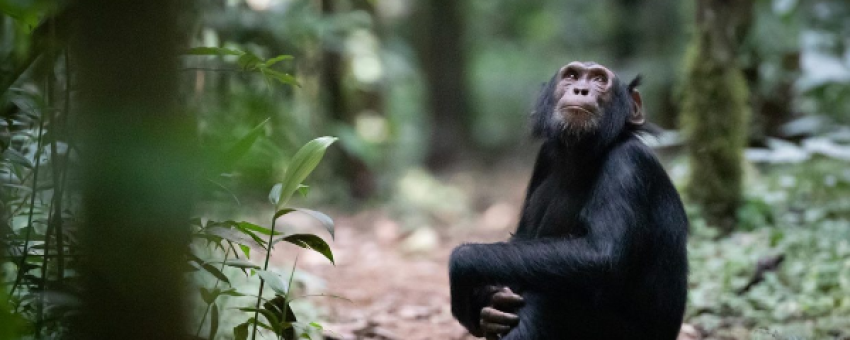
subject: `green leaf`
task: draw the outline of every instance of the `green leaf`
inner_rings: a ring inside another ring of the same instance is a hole
[[[246,296],[245,294],[239,292],[234,288],[232,288],[221,292],[219,295],[224,295],[237,297]]]
[[[311,322],[307,325],[311,326],[316,329],[320,331],[324,330],[323,329],[323,326],[315,322]]]
[[[290,235],[279,239],[279,240],[285,241],[306,249],[311,249],[318,252],[323,255],[331,261],[331,263],[334,263],[333,255],[330,248],[326,242],[316,235],[308,234],[294,234],[296,235]]]
[[[285,208],[276,212],[274,218],[276,219],[291,212],[296,211],[304,213],[316,219],[321,222],[324,228],[329,232],[333,240],[335,237],[335,231],[333,219],[321,212],[302,208]]]
[[[207,304],[212,304],[218,296],[220,291],[221,290],[217,289],[210,290],[206,288],[202,287],[200,289],[200,293],[203,301]]]
[[[281,183],[276,183],[270,191],[269,196],[269,200],[273,205],[277,206],[278,203],[280,199],[283,186],[283,184]]]
[[[237,340],[246,340],[248,339],[249,331],[249,324],[247,323],[243,323],[233,328],[234,339]]]
[[[218,308],[216,304],[213,304],[212,307],[210,325],[210,330],[208,338],[209,340],[213,340],[218,330],[219,322],[219,312]]]
[[[220,270],[211,264],[207,263],[205,263],[201,265],[203,269],[218,279],[226,283],[230,284],[230,282],[227,276],[223,274]]]
[[[242,137],[229,149],[225,152],[223,167],[222,171],[230,170],[250,149],[256,141],[264,132],[264,128],[270,119],[271,118],[267,118],[250,130],[246,135]]]
[[[221,262],[225,265],[241,269],[257,269],[261,268],[260,266],[249,261],[240,259],[233,259],[227,261]]]
[[[289,200],[293,194],[302,183],[315,168],[324,156],[326,150],[337,138],[325,136],[314,139],[306,144],[295,154],[287,167],[284,177],[280,198],[275,206],[279,207],[284,206]]]
[[[273,328],[266,324],[261,321],[256,321],[256,324],[262,328],[265,329],[269,330],[273,330]],[[256,319],[252,317],[249,321],[249,322],[254,323]]]
[[[263,279],[270,288],[278,294],[283,295],[288,295],[288,290],[286,284],[281,277],[277,274],[269,271],[261,270],[257,270],[258,275]]]
[[[262,61],[259,57],[254,54],[250,52],[245,52],[237,60],[238,65],[244,70],[249,71],[254,70],[258,64],[262,63]]]
[[[276,334],[280,334],[280,322],[276,316],[270,311],[265,309],[247,308],[239,308],[239,310],[247,312],[258,312],[264,316],[267,320],[275,333]]]
[[[246,52],[230,49],[218,47],[194,47],[196,48],[191,48],[184,54],[191,55],[214,55],[218,56],[231,55],[242,55]]]
[[[264,62],[265,67],[270,67],[275,64],[281,61],[294,59],[293,58],[293,56],[289,55],[279,55],[275,57],[267,60]]]
[[[237,228],[244,231],[257,232],[261,234],[268,235],[272,235],[272,231],[270,229],[248,222],[241,221],[243,222],[234,222]],[[275,230],[274,235],[279,235],[283,233],[276,231]]]
[[[291,85],[295,86],[300,87],[300,85],[295,77],[289,74],[277,71],[272,69],[264,68],[263,73],[266,77],[280,82],[287,85]]]
[[[250,247],[246,245],[242,245],[240,244],[239,246],[243,253],[246,257],[246,258],[250,258]]]
[[[3,159],[7,160],[14,164],[18,164],[30,169],[34,167],[33,163],[25,156],[19,152],[11,148],[7,148],[3,153]]]
[[[250,234],[243,230],[238,230],[217,226],[215,227],[207,228],[204,232],[210,235],[214,235],[239,244],[259,248],[263,248],[262,244],[264,244],[263,240],[258,240]]]

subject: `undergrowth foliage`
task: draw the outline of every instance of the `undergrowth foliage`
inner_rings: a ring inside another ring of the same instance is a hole
[[[279,217],[295,212],[304,213],[320,221],[333,238],[334,232],[333,220],[321,212],[288,206],[289,201],[297,191],[306,196],[308,187],[302,183],[316,167],[327,149],[337,138],[321,137],[309,142],[298,151],[287,166],[283,182],[273,186],[269,195],[269,202],[274,208],[274,212],[270,217],[270,228],[243,221],[205,221],[199,218],[191,221],[195,239],[221,251],[223,258],[202,259],[202,255],[190,251],[188,263],[196,271],[205,272],[214,279],[213,287],[200,287],[199,292],[206,307],[194,337],[199,337],[204,325],[208,322],[206,338],[211,340],[216,336],[222,316],[217,299],[223,296],[241,297],[256,296],[256,303],[248,306],[238,307],[238,311],[247,312],[250,317],[244,322],[233,328],[233,337],[238,340],[256,337],[258,329],[269,330],[279,339],[311,338],[311,329],[320,331],[322,327],[315,322],[305,323],[298,320],[290,305],[297,297],[292,290],[295,268],[285,277],[269,268],[269,259],[274,245],[281,241],[318,252],[333,263],[333,255],[328,244],[319,236],[311,234],[289,234],[277,229],[276,221]],[[235,268],[260,281],[259,290],[254,294],[238,291],[225,273],[225,267]],[[252,249],[261,249],[266,253],[261,265],[250,258]],[[253,138],[251,133],[235,145],[251,146],[244,140]],[[269,299],[263,296],[265,286],[274,293]]]
[[[691,270],[687,321],[701,328],[707,339],[850,339],[850,246],[850,174],[845,161],[817,157],[806,163],[768,168],[759,172],[753,170],[747,181],[747,192],[744,205],[738,212],[739,230],[727,237],[718,238],[718,229],[710,228],[695,208],[691,217],[692,229],[689,246]],[[746,289],[757,276],[759,263],[782,257],[781,261],[761,275],[760,279]]]
[[[0,276],[3,286],[0,302],[0,339],[31,338],[61,338],[71,334],[70,326],[80,311],[81,278],[77,272],[78,264],[82,257],[77,240],[78,226],[85,223],[80,214],[80,194],[68,188],[78,187],[79,177],[73,170],[80,155],[69,127],[71,75],[66,58],[57,58],[56,77],[46,77],[44,88],[35,86],[0,88],[0,106],[6,108],[0,124],[0,177],[2,181],[0,188],[0,252]],[[216,221],[201,217],[188,221],[194,238],[185,255],[187,278],[199,283],[195,286],[203,311],[189,332],[194,339],[233,338],[239,340],[257,337],[258,332],[280,339],[312,338],[323,326],[295,314],[291,306],[293,301],[304,297],[294,288],[296,258],[287,274],[268,266],[273,246],[282,242],[318,252],[333,263],[334,257],[329,245],[322,237],[307,233],[288,233],[276,224],[277,219],[287,214],[298,213],[313,217],[321,223],[332,239],[334,235],[333,220],[322,212],[291,206],[291,200],[296,193],[307,197],[309,188],[304,182],[321,161],[326,151],[337,139],[333,137],[319,137],[303,145],[288,162],[280,183],[273,185],[268,196],[271,211],[265,225],[243,221],[227,220]],[[224,150],[207,150],[208,162],[198,173],[198,182],[216,191],[230,193],[238,205],[238,198],[217,180],[228,174],[266,131],[268,119],[253,128]],[[298,87],[296,79],[287,73],[273,69],[273,65],[292,58],[286,54],[264,60],[253,53],[230,49],[202,47],[189,50],[188,55],[234,56],[239,71],[260,74],[270,88],[274,82]],[[221,331],[222,320],[241,319],[238,325],[227,331]],[[223,305],[224,297],[237,297],[241,306]],[[257,283],[257,291],[245,291],[246,281]],[[235,275],[245,275],[240,284],[234,284]],[[252,252],[265,254],[260,258],[251,258]],[[88,256],[110,256],[87,251]],[[64,96],[49,96],[48,93],[64,93]]]

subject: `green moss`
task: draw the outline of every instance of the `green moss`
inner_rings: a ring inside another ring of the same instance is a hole
[[[741,202],[742,164],[743,151],[746,141],[749,110],[748,100],[749,92],[741,71],[733,65],[723,63],[712,57],[708,37],[699,34],[690,45],[686,57],[686,75],[682,108],[681,125],[687,141],[690,163],[690,178],[686,191],[687,198],[700,207],[709,223],[726,231],[732,230],[736,222],[736,211]]]

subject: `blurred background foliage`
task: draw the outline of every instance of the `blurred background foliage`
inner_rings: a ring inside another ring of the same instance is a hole
[[[530,171],[536,144],[528,136],[526,118],[538,90],[560,66],[572,60],[594,60],[615,69],[622,78],[644,75],[642,93],[649,120],[666,130],[648,141],[659,153],[681,192],[707,193],[690,180],[692,157],[687,151],[727,138],[708,129],[700,138],[680,135],[684,97],[704,95],[685,91],[696,88],[687,77],[686,49],[699,30],[696,16],[713,1],[647,0],[197,0],[180,7],[180,48],[217,47],[254,55],[257,61],[219,53],[183,54],[177,71],[183,108],[193,115],[205,168],[231,162],[220,153],[257,130],[259,136],[227,171],[219,171],[199,185],[195,215],[218,220],[243,218],[249,221],[260,215],[271,183],[281,182],[298,148],[317,136],[330,135],[340,138],[308,181],[310,195],[297,202],[343,215],[374,209],[385,211],[407,232],[460,228],[513,195],[494,191],[485,182],[505,180],[496,169],[514,166]],[[706,339],[850,338],[850,83],[850,3],[844,0],[753,0],[731,14],[741,15],[729,64],[719,64],[742,74],[748,93],[729,91],[746,97],[744,149],[728,148],[741,178],[718,178],[722,199],[731,205],[731,224],[720,227],[700,199],[685,197],[691,216],[691,290],[686,320]],[[5,319],[29,335],[36,326],[64,335],[62,322],[42,324],[43,313],[31,303],[57,269],[43,265],[45,243],[56,238],[47,227],[57,192],[66,202],[60,214],[70,227],[64,232],[73,243],[80,206],[72,178],[65,192],[65,176],[53,176],[76,163],[74,117],[67,110],[74,102],[74,76],[64,50],[75,5],[73,1],[0,0],[0,115],[2,225],[4,256],[2,276],[13,314]],[[322,285],[306,272],[291,271],[307,285]],[[32,246],[38,252],[22,267],[21,255]],[[316,309],[309,304],[295,308],[313,318]],[[255,66],[285,55],[263,71]],[[730,110],[713,112],[722,122]],[[73,271],[75,256],[65,270]],[[524,183],[526,177],[507,179]]]

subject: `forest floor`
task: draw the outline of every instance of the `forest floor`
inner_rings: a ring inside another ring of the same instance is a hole
[[[506,165],[502,164],[491,168],[491,172],[483,175],[480,171],[461,171],[438,180],[467,194],[467,214],[433,214],[430,225],[406,228],[401,217],[393,218],[391,205],[362,211],[352,215],[334,215],[337,236],[331,245],[336,262],[335,266],[314,252],[301,252],[298,261],[299,268],[324,280],[326,285],[321,293],[330,294],[346,299],[323,297],[312,300],[324,313],[325,339],[344,340],[378,339],[383,340],[449,340],[475,339],[451,316],[447,267],[448,256],[453,248],[464,242],[494,242],[506,240],[515,227],[531,169],[527,160]],[[291,260],[291,253],[284,258],[276,256],[280,260]]]

